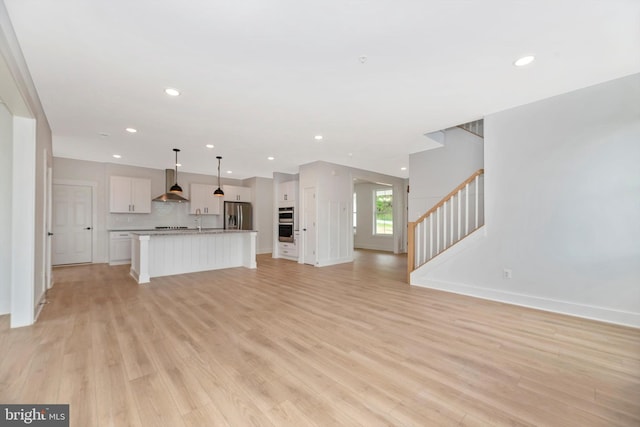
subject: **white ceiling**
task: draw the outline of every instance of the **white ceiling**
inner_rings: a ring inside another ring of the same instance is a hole
[[[255,0],[241,1],[197,0],[4,0],[53,132],[53,147],[55,156],[128,164],[162,169],[174,167],[172,147],[180,148],[181,171],[216,174],[216,155],[223,156],[222,171],[232,170],[231,178],[271,177],[273,171],[295,173],[301,164],[322,160],[407,178],[408,154],[432,147],[423,134],[483,117],[488,114],[640,71],[640,0],[414,0],[379,1],[351,0]],[[536,54],[537,61],[519,70],[511,63],[523,54]],[[178,88],[182,94],[174,99],[164,94],[165,87]],[[127,134],[125,127],[138,128],[138,134]],[[325,136],[321,143],[313,139],[318,134]]]

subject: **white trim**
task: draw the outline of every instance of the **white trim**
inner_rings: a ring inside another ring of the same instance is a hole
[[[410,285],[415,286],[429,288],[490,300],[568,315],[634,327],[640,327],[640,314],[587,305],[506,291],[461,283],[430,279],[425,276],[427,270],[437,267],[453,258],[458,254],[481,243],[488,234],[488,226],[484,225],[470,234],[465,238],[437,256],[420,268],[410,274]]]
[[[36,123],[35,119],[13,116],[13,166],[12,197],[12,249],[13,259],[11,265],[11,328],[32,325],[35,317],[34,297],[35,289],[35,228],[36,214],[35,210],[36,178]]]
[[[353,262],[353,257],[345,257],[343,258],[326,261],[317,261],[315,265],[315,267],[322,267],[340,264]]]
[[[372,250],[385,252],[394,253],[393,249],[389,249],[388,245],[384,246],[380,246],[373,244],[363,244],[361,245],[354,245],[354,249],[358,250],[356,249]]]
[[[98,245],[98,241],[97,226],[98,222],[97,211],[97,193],[98,183],[94,181],[77,180],[67,179],[59,179],[57,178],[53,180],[53,185],[65,185],[84,186],[88,186],[92,188],[92,249],[91,262],[95,264]]]
[[[47,302],[46,297],[46,292],[44,292],[41,296],[35,308],[35,312],[34,323],[36,322],[44,306]]]
[[[53,167],[47,167],[47,186],[46,190],[47,194],[46,203],[47,204],[46,211],[48,228],[44,230],[46,233],[50,233],[52,229],[52,215],[53,203],[52,199],[53,193]],[[48,281],[46,284],[46,289],[48,290],[52,288],[54,283],[52,273],[51,253],[52,249],[52,243],[51,236],[47,234],[47,239],[46,243],[47,247],[47,256],[45,260],[45,265]]]
[[[552,312],[611,323],[640,328],[640,314],[636,313],[610,309],[539,297],[468,285],[464,284],[430,280],[428,284],[411,283],[412,286],[428,288],[490,300]]]

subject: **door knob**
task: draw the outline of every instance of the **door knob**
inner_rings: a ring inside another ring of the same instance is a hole
[[[85,230],[90,230],[93,228],[89,227],[86,227]]]
[[[53,236],[53,233],[51,232],[47,232],[47,236]]]
[[[303,228],[303,231],[307,231],[307,229],[305,228]]]

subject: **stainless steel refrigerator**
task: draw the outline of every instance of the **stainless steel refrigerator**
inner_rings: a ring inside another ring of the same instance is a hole
[[[252,221],[252,204],[245,202],[232,202],[224,201],[224,228],[228,230],[253,230]]]

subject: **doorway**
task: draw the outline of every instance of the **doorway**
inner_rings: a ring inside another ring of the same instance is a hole
[[[354,178],[353,183],[353,249],[365,249],[394,252],[396,237],[394,224],[397,220],[394,209],[396,193],[392,184],[380,182],[375,182],[362,178]]]
[[[92,262],[93,242],[93,190],[92,186],[61,184],[53,184],[53,228],[51,261],[52,265],[58,265],[88,263]]]

